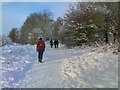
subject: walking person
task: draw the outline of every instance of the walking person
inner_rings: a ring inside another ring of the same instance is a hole
[[[56,40],[54,40],[54,48],[56,48],[57,47]]]
[[[51,38],[50,43],[51,48],[53,48],[53,40]]]
[[[60,41],[56,40],[56,46],[58,49],[59,42]]]
[[[41,62],[42,64],[43,54],[45,50],[45,44],[43,40],[41,39],[43,38],[39,38],[39,40],[37,44],[37,48],[36,46],[38,54],[38,58],[39,62]]]

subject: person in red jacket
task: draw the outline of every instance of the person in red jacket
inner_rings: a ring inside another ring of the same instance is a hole
[[[40,61],[42,63],[43,54],[45,50],[45,44],[43,40],[41,39],[43,38],[40,38],[37,44],[37,45],[36,49],[37,48],[39,63]]]

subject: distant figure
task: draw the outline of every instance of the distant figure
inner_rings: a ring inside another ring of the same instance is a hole
[[[59,43],[57,39],[55,39],[54,42],[54,47],[57,48],[58,48]]]
[[[37,44],[36,50],[37,48],[39,62],[43,63],[42,62],[43,54],[45,50],[45,44],[43,40],[41,39],[43,38],[40,38]]]
[[[54,48],[58,47],[57,46],[57,43],[55,39],[54,41]]]
[[[56,46],[58,49],[59,42],[60,41],[56,40]]]
[[[51,38],[50,43],[51,48],[53,48],[53,40]]]

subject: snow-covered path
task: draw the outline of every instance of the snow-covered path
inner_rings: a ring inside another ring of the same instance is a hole
[[[117,67],[118,60],[117,62],[118,58],[117,55],[112,55],[112,51],[109,51],[103,52],[103,48],[99,48],[99,50],[95,49],[81,49],[72,50],[74,49],[69,50],[62,47],[60,47],[60,49],[56,51],[57,50],[50,50],[50,48],[48,48],[48,51],[46,51],[45,57],[50,57],[43,60],[47,60],[42,63],[43,64],[37,63],[35,63],[31,70],[28,72],[25,79],[20,87],[26,87],[49,88],[72,88],[95,88],[97,87],[102,88],[113,88],[118,87],[118,65]],[[90,52],[93,51],[95,52]],[[53,55],[51,56],[48,55]],[[108,52],[110,53],[107,53]]]
[[[15,47],[11,48],[9,47],[9,51],[5,51],[8,49],[4,47],[3,54],[4,57],[2,57],[3,61],[1,62],[5,65],[5,60],[11,57],[9,55],[5,56],[6,52],[12,54],[13,52],[14,56],[12,55],[11,59],[17,60],[13,62],[11,70],[17,73],[11,77],[11,72],[4,71],[3,73],[4,77],[2,82],[4,87],[17,87],[34,88],[32,87],[39,88],[61,88],[65,87],[72,88],[76,87],[77,88],[93,88],[97,87],[112,88],[117,88],[118,86],[118,55],[114,54],[113,53],[113,49],[109,47],[104,46],[100,47],[92,47],[68,49],[61,45],[58,49],[50,48],[48,44],[45,52],[44,55],[43,63],[39,63],[37,60],[37,54],[35,50],[35,46],[30,45],[20,46],[19,45]],[[16,55],[18,55],[19,56],[17,59]],[[6,69],[6,66],[3,68]],[[10,63],[9,61],[9,65],[11,65]],[[15,50],[18,49],[18,51]]]
[[[61,82],[62,78],[61,79],[60,64],[61,64],[58,60],[57,62],[53,63],[55,62],[51,63],[43,64],[38,63],[33,66],[32,69],[33,70],[30,70],[27,74],[25,79],[20,87],[25,87],[29,88],[29,87],[33,88],[31,87],[38,88],[58,88],[62,87],[61,84],[62,86]]]
[[[85,49],[87,50],[83,49],[82,51],[78,50],[78,48],[74,49],[69,49],[65,48],[62,44],[59,48],[54,49],[56,48],[50,48],[48,44],[47,43],[47,47],[44,55],[43,63],[42,64],[37,62],[33,65],[32,69],[28,72],[24,81],[21,81],[26,83],[21,83],[20,87],[32,87],[30,88],[34,87],[45,88],[43,87],[57,88],[64,87],[63,77],[61,73],[62,68],[61,67],[62,63],[66,58],[70,58],[73,57],[78,56],[83,53],[90,51],[92,50],[90,49]],[[31,74],[33,75],[30,75]]]

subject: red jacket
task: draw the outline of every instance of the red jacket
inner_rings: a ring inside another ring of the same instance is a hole
[[[45,48],[45,44],[43,40],[39,40],[37,44],[37,50],[44,50]]]

